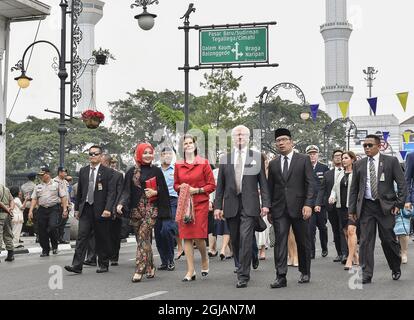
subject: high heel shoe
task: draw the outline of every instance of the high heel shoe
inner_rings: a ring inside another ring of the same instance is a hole
[[[201,273],[202,277],[207,277],[209,272],[209,269],[205,270],[201,270]]]
[[[156,268],[154,268],[156,267],[152,268],[151,272],[146,274],[146,278],[151,279],[149,278],[154,278],[155,276],[155,272]]]
[[[140,282],[142,279],[142,274],[136,273],[135,272],[131,280],[133,283]]]
[[[196,272],[194,271],[193,275],[191,277],[185,276],[182,280],[182,282],[187,282],[196,280]]]
[[[183,250],[175,259],[175,260],[179,260],[182,256],[185,256],[185,252]]]
[[[211,257],[216,257],[218,255],[218,251],[215,251],[217,252],[213,254],[212,252],[208,252],[208,256]]]
[[[224,254],[222,253],[220,253],[220,259],[223,260],[226,258]]]

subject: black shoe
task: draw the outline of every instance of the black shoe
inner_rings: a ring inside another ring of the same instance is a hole
[[[182,282],[186,282],[195,281],[196,279],[196,275],[195,271],[191,277],[189,277],[185,276],[182,280]]]
[[[7,259],[6,257],[5,261],[10,262],[11,262],[15,259],[14,256],[14,251],[10,250],[8,252]]]
[[[328,250],[323,250],[321,255],[323,256],[321,257],[326,257],[328,254]]]
[[[370,277],[363,277],[362,282],[362,284],[368,284],[372,282],[372,278]]]
[[[309,275],[301,274],[300,279],[299,278],[298,283],[302,283],[301,284],[305,283],[309,283],[310,281],[310,277]]]
[[[172,263],[168,265],[167,268],[168,271],[174,271],[175,269],[175,265],[176,264]]]
[[[157,266],[157,270],[162,270],[163,271],[168,270],[168,266],[163,264],[161,264],[158,268]]]
[[[223,260],[226,258],[225,255],[221,253],[220,255],[220,259]]]
[[[339,255],[333,259],[333,262],[341,262],[342,261],[342,257],[343,256]]]
[[[347,260],[347,256],[343,255],[342,258],[341,262],[344,266],[345,265]]]
[[[239,280],[236,285],[236,288],[246,288],[247,286],[247,281],[243,280]]]
[[[112,261],[111,264],[111,266],[119,266],[119,265],[118,261]]]
[[[54,255],[58,254],[58,249],[56,248],[57,249],[52,249],[53,256]]]
[[[24,243],[24,241],[23,240],[19,240],[19,243]]]
[[[44,253],[40,254],[40,257],[48,257],[49,255],[49,253]]]
[[[274,282],[270,284],[270,288],[274,289],[275,288],[280,288],[287,287],[287,281],[286,277],[277,277]]]
[[[392,279],[395,280],[399,280],[399,279],[401,275],[401,270],[397,270],[399,271],[392,272]]]
[[[82,270],[80,269],[78,269],[72,266],[66,266],[64,267],[66,271],[78,274],[81,274],[82,272]]]
[[[215,254],[214,254],[210,252],[208,252],[208,256],[211,257],[216,257],[218,255],[218,251],[217,250]]]
[[[89,266],[97,266],[97,265],[96,261],[86,260],[85,260],[83,264]]]
[[[175,259],[175,260],[179,260],[182,256],[185,256],[185,252],[183,250]]]
[[[109,267],[99,267],[96,271],[96,273],[105,273],[109,271],[108,268]]]
[[[253,269],[257,270],[256,269],[258,268],[259,264],[259,259],[256,257],[255,257],[252,262],[252,265]]]
[[[238,273],[238,269],[236,267],[236,270],[235,268],[233,272],[236,274]]]

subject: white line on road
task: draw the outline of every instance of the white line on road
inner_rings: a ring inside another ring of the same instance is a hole
[[[162,295],[168,293],[168,291],[158,291],[156,292],[155,292],[141,296],[134,298],[128,299],[131,300],[142,300],[157,296]]]

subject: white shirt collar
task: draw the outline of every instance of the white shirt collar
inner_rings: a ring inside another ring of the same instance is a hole
[[[96,169],[95,172],[98,172],[99,169],[101,164],[100,163],[94,168]],[[89,167],[92,168],[92,166]]]
[[[287,158],[288,156],[289,161],[292,160],[293,154],[294,154],[294,150],[293,150],[287,155],[286,156]],[[286,157],[283,155],[282,154],[282,159],[283,159]]]
[[[378,163],[379,161],[380,153],[378,152],[375,156],[371,157],[375,160],[375,163]]]

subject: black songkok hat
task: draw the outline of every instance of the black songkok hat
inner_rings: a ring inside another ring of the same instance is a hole
[[[276,139],[281,136],[287,136],[291,138],[292,136],[291,137],[291,132],[287,129],[283,128],[279,128],[275,130],[275,139]]]

